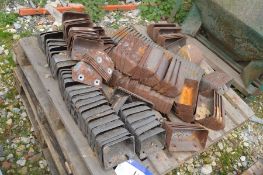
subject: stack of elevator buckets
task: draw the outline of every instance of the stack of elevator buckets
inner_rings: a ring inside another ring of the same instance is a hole
[[[99,88],[85,85],[76,82],[72,80],[71,75],[71,69],[64,69],[59,72],[59,83],[62,94],[71,114],[78,125],[83,134],[88,140],[88,142],[91,147],[96,153],[101,162],[106,169],[113,167],[122,162],[134,156],[134,138],[125,127],[124,124],[109,104],[105,97]]]
[[[135,142],[136,152],[140,159],[146,158],[148,154],[154,153],[159,150],[164,148],[165,136],[165,131],[162,127],[161,129],[160,123],[157,119],[155,111],[153,110],[142,102],[136,101],[138,102],[134,102],[123,105],[121,109],[120,110],[120,115],[125,124],[128,128],[128,129],[135,137]]]
[[[128,159],[134,157],[135,151],[140,158],[144,158],[148,155],[156,151],[164,148],[165,131],[161,127],[159,122],[153,113],[156,112],[144,102],[140,102],[138,99],[127,102],[122,106],[119,113],[113,110],[100,88],[83,84],[72,79],[72,69],[76,64],[80,63],[79,60],[74,60],[68,55],[71,55],[64,39],[65,37],[63,33],[55,31],[56,32],[47,32],[39,35],[39,43],[43,51],[46,55],[53,77],[58,80],[59,88],[63,98],[74,120],[77,124],[83,134],[87,139],[90,146],[97,155],[102,165],[106,169],[111,168]],[[112,40],[104,36],[104,45],[101,46],[105,49],[107,44]],[[67,16],[68,21],[71,13],[74,17],[83,15],[73,12],[68,12]],[[132,107],[130,106],[135,104],[145,109],[144,111],[133,109],[136,105]],[[131,115],[126,113],[132,111],[135,120],[131,122]],[[70,20],[74,25],[74,27],[78,27],[77,23],[72,20]],[[146,114],[140,117],[137,116],[142,114],[147,111],[147,116]],[[84,20],[80,20],[82,24],[87,24]],[[146,128],[140,123],[148,124]],[[89,19],[87,16],[83,19]],[[121,114],[121,118],[117,116]],[[96,28],[101,31],[101,28]],[[155,147],[153,149],[153,143]]]
[[[152,110],[153,104],[145,99],[123,88],[119,87],[120,88],[115,89],[111,100],[112,105],[115,111],[117,112],[128,129],[135,137],[135,150],[140,159],[144,159],[149,155],[158,151],[164,148],[165,138],[165,130],[161,126],[158,116],[160,116],[159,112]]]

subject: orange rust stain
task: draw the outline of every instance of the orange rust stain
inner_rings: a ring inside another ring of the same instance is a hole
[[[193,89],[194,91],[193,87],[185,86],[184,86],[182,90],[182,92],[180,96],[179,102],[182,104],[188,105],[192,105],[193,101]]]

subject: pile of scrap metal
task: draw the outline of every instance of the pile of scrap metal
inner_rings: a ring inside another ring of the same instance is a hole
[[[220,130],[224,128],[224,107],[222,99],[222,95],[230,85],[231,79],[224,73],[216,71],[208,75],[204,75],[204,70],[199,66],[202,62],[202,52],[194,46],[181,44],[185,42],[185,36],[180,32],[180,28],[174,24],[153,24],[148,26],[147,30],[148,34],[152,40],[142,35],[132,27],[125,27],[117,31],[112,38],[117,44],[109,54],[113,60],[116,69],[113,73],[110,85],[114,87],[121,87],[130,91],[140,96],[153,103],[155,109],[164,114],[168,114],[172,111],[175,111],[176,116],[187,123],[175,123],[165,122],[164,128],[166,128],[168,149],[171,151],[196,151],[204,148],[206,141],[208,132],[206,128],[214,130]],[[192,142],[194,146],[185,147],[183,142]],[[175,146],[179,140],[181,141],[178,148],[173,149],[168,148]]]
[[[56,31],[41,33],[38,38],[40,46],[47,57],[47,61],[54,78],[58,80],[59,88],[63,98],[74,120],[79,127],[83,134],[87,139],[90,146],[94,151],[105,169],[111,168],[126,160],[133,158],[136,154],[142,159],[155,152],[164,149],[165,141],[165,131],[162,127],[159,118],[160,114],[152,108],[153,104],[142,98],[123,89],[117,88],[111,99],[107,99],[101,88],[103,80],[106,84],[110,80],[114,69],[114,64],[111,59],[107,54],[115,45],[112,39],[106,36],[103,28],[93,26],[92,22],[87,14],[72,12],[67,12],[63,14],[63,32]]]
[[[62,96],[73,118],[88,141],[89,145],[97,155],[102,165],[106,169],[112,168],[120,163],[137,155],[141,160],[148,156],[165,148],[165,143],[170,151],[198,151],[205,147],[209,129],[219,130],[224,128],[224,107],[221,95],[229,81],[224,73],[216,72],[204,76],[204,70],[199,66],[200,56],[196,59],[188,59],[189,55],[195,57],[195,55],[187,52],[194,50],[187,47],[178,47],[178,52],[166,50],[138,32],[132,27],[125,27],[117,31],[112,38],[105,35],[104,29],[94,25],[88,14],[74,12],[64,12],[63,17],[63,31],[44,32],[39,35],[39,44],[46,56],[53,77],[57,79]],[[180,28],[173,24],[156,24],[149,27],[148,31],[155,41],[166,48],[186,38],[180,32]],[[175,123],[166,121],[159,112],[165,115],[175,111],[177,117],[186,122]],[[109,99],[103,90],[103,84],[114,88],[113,94]]]

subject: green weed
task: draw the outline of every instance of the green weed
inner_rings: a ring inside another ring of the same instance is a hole
[[[32,35],[32,31],[28,30],[24,30],[26,31],[22,31],[20,34],[20,37],[23,38],[24,37],[28,37]]]
[[[175,18],[175,21],[181,23],[186,16],[192,5],[192,0],[184,0],[183,3],[174,17],[172,16],[171,18],[171,13],[173,9],[175,6],[177,0],[143,0],[141,6],[139,7],[141,11],[141,16],[145,19],[149,21],[157,21],[171,19]]]
[[[167,20],[170,15],[171,11],[173,8],[176,0],[143,0],[142,3],[139,8],[141,11],[141,16],[145,19],[150,21],[154,21]]]
[[[36,6],[43,7],[46,5],[47,1],[48,0],[34,0],[32,1]]]
[[[92,1],[88,0],[71,0],[71,2],[76,3],[80,3],[84,5],[85,7],[86,12],[90,14],[93,21],[97,22],[101,20],[104,16],[105,15],[105,11],[100,7],[106,3],[106,1],[104,0],[95,0],[97,1],[93,0]]]
[[[17,19],[18,15],[14,13],[10,13],[8,14],[4,12],[0,12],[0,19],[1,19],[0,23],[0,27],[5,27],[7,25],[12,25]]]
[[[179,23],[182,23],[185,18],[187,15],[192,6],[192,0],[184,0],[184,1],[181,7],[177,13],[176,14],[174,18],[175,21]]]

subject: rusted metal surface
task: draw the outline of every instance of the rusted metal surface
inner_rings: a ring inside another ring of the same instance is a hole
[[[64,100],[74,120],[87,140],[89,144],[105,169],[109,169],[130,158],[136,153],[141,160],[165,147],[165,137],[169,151],[199,151],[205,147],[208,131],[198,125],[171,123],[166,123],[165,129],[161,127],[160,113],[169,114],[174,104],[177,116],[188,122],[196,121],[208,128],[217,130],[222,128],[224,124],[224,109],[221,95],[216,95],[206,98],[207,91],[202,87],[203,93],[198,96],[199,84],[204,72],[199,66],[198,61],[191,59],[195,54],[200,55],[194,48],[181,48],[185,43],[185,39],[178,26],[169,24],[153,25],[148,29],[157,44],[141,34],[132,27],[125,27],[119,30],[112,38],[106,36],[103,27],[92,27],[92,22],[88,15],[76,13],[64,14],[63,23],[63,33],[53,32],[39,35],[40,44],[46,54],[53,77],[58,79],[59,87]],[[212,99],[213,106],[209,108],[212,114],[201,118],[199,107],[196,113],[196,107]],[[115,88],[111,99],[105,97],[101,90],[102,81]],[[215,89],[222,85],[213,82],[213,78],[207,77],[203,84],[211,82],[210,89]],[[171,52],[157,45],[158,44],[168,48],[178,45],[178,47]],[[166,138],[166,132],[170,134]]]
[[[177,116],[186,122],[193,122],[194,120],[194,115],[196,107],[198,92],[199,86],[198,81],[189,79],[185,79],[181,94],[180,95],[176,100],[175,103],[175,109]]]
[[[206,90],[215,90],[220,94],[224,94],[224,92],[230,88],[232,82],[232,78],[225,73],[223,72],[215,71],[211,73],[206,75],[202,78],[200,86],[201,86],[201,89]]]
[[[135,136],[135,151],[140,158],[141,159],[145,158],[149,155],[158,151],[164,148],[165,140],[165,133],[164,129],[160,128],[161,124],[157,119],[155,111],[154,111],[149,107],[148,107],[146,103],[139,102],[137,101],[138,102],[133,102],[124,104],[120,109],[120,115],[125,124],[130,132]]]
[[[64,39],[67,40],[68,38],[68,33],[70,29],[70,28],[75,27],[92,27],[93,25],[93,24],[88,14],[75,12],[66,12],[64,13],[63,14],[62,19]]]
[[[149,86],[149,87],[167,97],[174,97],[178,96],[182,89],[184,82],[185,78],[196,80],[199,82],[204,72],[200,67],[192,63],[187,60],[182,59],[180,55],[173,56],[173,54],[166,50],[162,49],[139,34],[132,28],[126,28],[121,29],[114,35],[113,40],[115,39],[119,43],[113,50],[110,55],[112,57],[116,67],[120,72],[131,77],[131,80],[124,78],[119,82],[123,88],[127,88],[134,93],[134,89],[138,83]],[[177,27],[169,27],[155,27],[156,31],[161,32],[162,34],[166,33],[166,35],[182,35],[179,33],[173,33],[181,30]],[[159,96],[156,93],[155,96]]]
[[[163,34],[158,36],[157,40],[157,44],[160,44],[158,45],[165,47],[163,48],[168,48],[175,42],[184,38],[186,37],[182,34],[180,33],[176,33],[174,34]]]
[[[124,39],[120,41],[116,47],[112,50],[111,57],[112,57],[117,69],[122,72],[128,75],[132,76],[139,63],[143,56],[149,46],[145,43],[144,43],[142,39],[136,37],[133,34],[129,33]]]
[[[124,128],[124,124],[116,114],[114,110],[109,106],[108,102],[98,88],[77,83],[72,79],[71,68],[64,68],[59,71],[59,78],[58,76],[61,91],[63,95],[65,101],[74,119],[80,128],[84,136],[86,136],[91,147],[97,155],[102,165],[106,170],[113,167],[124,161],[134,157],[135,144],[134,138],[127,129]]]
[[[161,59],[162,59],[158,68],[152,76],[148,78],[146,78],[141,81],[142,83],[151,87],[154,87],[160,82],[164,79],[166,73],[169,66],[170,62],[172,59],[172,55],[168,53],[164,52]]]
[[[100,75],[94,70],[94,68],[84,62],[80,61],[72,68],[72,79],[75,81],[91,86],[101,87],[102,85],[102,79]]]
[[[80,76],[80,78],[88,84],[91,85],[91,80],[93,80],[96,86],[101,86],[102,82],[100,76],[107,82],[109,81],[113,72],[114,68],[114,64],[111,59],[107,54],[115,45],[114,41],[109,37],[105,36],[105,32],[103,28],[98,26],[92,27],[91,23],[88,25],[90,21],[89,16],[84,14],[76,13],[69,13],[64,16],[65,20],[63,21],[64,31],[64,38],[67,42],[67,49],[70,56],[73,60],[83,61],[90,65],[83,66],[78,66],[78,73],[74,76]],[[88,75],[89,75],[91,69],[85,71],[85,66],[87,70],[91,65],[96,71],[88,79],[84,78],[83,79],[84,74]],[[75,77],[74,80],[79,81],[77,77]],[[72,73],[76,73],[77,69],[73,69],[76,71]],[[80,72],[85,73],[80,75]],[[72,19],[70,18],[72,14]]]
[[[179,52],[178,52],[181,57],[190,61],[191,62],[196,63],[194,64],[200,65],[201,62],[204,58],[204,56],[202,52],[199,48],[194,45],[186,44],[188,45],[185,45],[179,49]]]
[[[153,103],[152,103],[146,99],[133,93],[130,91],[121,87],[116,87],[118,88],[115,88],[112,96],[111,101],[110,99],[113,108],[117,110],[114,111],[118,112],[119,111],[121,106],[122,106],[126,103],[130,103],[132,102],[139,101],[143,102],[152,109],[154,107]]]
[[[85,54],[82,58],[82,62],[83,61],[90,64],[102,77],[107,83],[110,79],[112,75],[114,68],[114,64],[110,57],[102,50],[98,49],[94,49],[90,48],[91,49],[86,49],[86,53]]]
[[[166,49],[172,53],[177,54],[180,49],[186,45],[186,37],[185,37],[183,38],[182,38],[172,43],[167,46],[166,45]]]
[[[147,32],[149,36],[149,37],[153,39],[153,32],[154,28],[159,27],[176,27],[176,24],[172,23],[163,24],[159,23],[161,24],[156,23],[154,24],[149,24],[147,27]]]
[[[165,48],[169,48],[172,45],[179,40],[181,40],[186,37],[184,36],[185,35],[179,32],[181,32],[181,28],[178,26],[174,24],[151,24],[147,26],[147,32],[151,39],[155,42],[161,46]]]
[[[176,55],[172,60],[166,73],[164,79],[159,82],[158,84],[153,87],[153,89],[166,96],[171,97],[177,97],[178,95],[182,90],[182,89],[185,79],[190,79],[195,80],[198,82],[200,81],[204,72],[200,67],[188,61],[183,59],[178,55]]]
[[[144,80],[142,79],[147,79],[151,77],[155,74],[159,67],[161,63],[163,56],[164,53],[162,49],[156,47],[152,47],[151,51],[148,56],[144,63],[142,68],[141,70],[140,77],[140,81]]]
[[[66,55],[68,54],[61,52],[63,53],[59,53],[52,56],[50,60],[50,67],[52,75],[55,78],[57,78],[59,70],[63,68],[69,68],[73,66],[78,62],[74,60],[72,60]]]
[[[46,40],[49,39],[63,39],[63,32],[57,31],[53,31],[49,32],[44,32],[39,34],[38,37],[38,42],[40,46],[40,47],[45,54],[46,52]]]
[[[169,151],[174,152],[195,151],[199,151],[205,148],[207,139],[208,137],[208,130],[204,128],[199,125],[185,123],[181,123],[165,122],[164,127],[166,131],[166,143]]]
[[[163,80],[160,81],[153,89],[158,91],[158,92],[163,94],[167,96],[174,97],[176,97],[180,92],[178,88],[177,89],[176,84],[178,77],[179,71],[181,64],[180,60],[179,60],[175,57],[174,57],[171,62]]]
[[[166,27],[154,27],[153,30],[153,41],[158,43],[158,40],[159,36],[164,35],[175,34],[181,31],[181,28],[179,27],[170,27],[164,26]]]
[[[174,102],[174,99],[163,95],[151,89],[151,87],[147,86],[144,85],[135,80],[131,80],[131,78],[122,74],[118,71],[115,70],[113,74],[113,76],[110,82],[110,84],[114,87],[122,87],[122,88],[134,93],[135,94],[138,96],[139,96],[153,104],[154,108],[155,109],[163,113],[167,114],[170,112]]]
[[[81,13],[77,12],[67,11],[68,12],[64,12],[62,16],[62,22],[64,22],[69,20],[80,19],[78,18],[90,19],[90,16],[89,15],[85,13]]]
[[[219,130],[224,129],[225,125],[225,116],[224,105],[222,100],[222,96],[212,90],[212,91],[206,90],[208,91],[203,91],[199,94],[198,99],[196,112],[195,117],[195,121],[210,129],[217,130]]]
[[[133,92],[141,96],[150,101],[154,104],[154,108],[159,111],[163,113],[168,114],[170,112],[174,102],[174,99],[172,98],[167,97],[160,94],[155,91],[151,90],[151,88],[147,86],[141,84],[137,86],[136,85],[135,92]]]
[[[81,18],[83,19],[78,19],[70,20],[63,22],[63,25],[64,29],[63,27],[64,39],[67,40],[68,38],[68,33],[70,28],[75,27],[91,27],[92,25],[91,21],[90,21],[87,19]]]
[[[64,67],[60,69],[58,78],[61,92],[68,107],[74,119],[79,126],[84,135],[88,138],[89,143],[97,155],[103,167],[106,169],[112,168],[120,163],[133,157],[135,151],[134,139],[128,131],[124,128],[124,124],[119,118],[109,105],[107,101],[103,95],[98,88],[85,85],[73,81],[72,77],[71,68]],[[74,73],[74,67],[73,70]]]
[[[98,35],[96,38],[86,38],[74,36],[72,43],[69,47],[68,49],[70,49],[72,59],[79,60],[81,60],[84,55],[86,54],[87,50],[87,49],[91,49],[93,48],[98,49],[103,48],[103,42],[101,39],[100,40]]]

